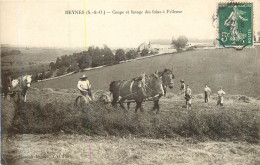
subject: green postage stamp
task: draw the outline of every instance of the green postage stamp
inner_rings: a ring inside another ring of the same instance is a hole
[[[253,32],[253,3],[218,3],[218,29],[219,47],[236,47],[247,46],[252,47],[254,42],[253,37],[254,33]]]

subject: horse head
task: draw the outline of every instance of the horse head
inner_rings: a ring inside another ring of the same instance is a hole
[[[158,73],[155,73],[153,74],[147,78],[146,77],[146,81],[149,83],[147,83],[147,87],[146,91],[149,91],[152,97],[153,96],[160,94],[158,95],[164,95],[164,92],[162,79],[159,75]]]
[[[164,85],[170,87],[168,88],[172,89],[174,85],[174,75],[172,71],[173,70],[167,69],[165,69],[162,73],[161,71],[162,80]]]

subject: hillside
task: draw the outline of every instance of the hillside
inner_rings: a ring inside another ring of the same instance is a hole
[[[232,49],[199,50],[170,54],[134,61],[135,62],[124,63],[95,70],[87,71],[83,74],[87,74],[91,82],[94,89],[100,89],[107,90],[111,81],[117,80],[130,79],[139,75],[143,72],[150,73],[154,72],[156,69],[173,68],[175,76],[175,87],[170,92],[179,93],[180,83],[179,84],[180,79],[184,79],[187,85],[188,83],[195,94],[202,93],[205,82],[212,88],[213,92],[216,92],[220,85],[229,94],[241,94],[256,97],[260,95],[260,88],[258,85],[260,81],[260,70],[259,66],[260,60],[260,55],[256,52],[260,52],[260,47],[258,46],[255,48],[250,48],[239,51]],[[78,73],[73,75],[49,81],[33,84],[34,87],[41,88],[75,88],[79,77],[81,77],[83,73]]]
[[[78,48],[73,49],[67,48],[42,48],[24,47],[20,47],[12,46],[6,45],[8,46],[2,46],[1,49],[1,55],[3,56],[1,60],[4,61],[11,61],[15,63],[25,63],[25,64],[29,62],[44,63],[48,63],[51,61],[55,61],[57,57],[59,57],[66,54],[69,55],[78,52],[82,51],[82,49]],[[11,53],[15,50],[20,51],[20,54],[13,54]],[[7,54],[9,55],[4,55]]]

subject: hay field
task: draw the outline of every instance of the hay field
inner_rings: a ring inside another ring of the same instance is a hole
[[[108,165],[127,165],[164,164],[202,164],[200,165],[209,164],[256,165],[260,164],[260,146],[243,142],[235,142],[221,141],[223,142],[210,141],[200,142],[189,138],[161,139],[139,138],[134,138],[130,136],[121,138],[113,136],[101,137],[91,136],[91,138],[85,135],[69,135],[60,133],[62,134],[56,135],[51,134],[43,135],[34,135],[30,134],[22,135],[17,135],[8,139],[4,139],[6,146],[4,146],[2,153],[6,158],[6,163],[14,165],[26,164],[29,165],[46,165],[55,164],[68,165],[73,164],[78,165],[85,164]]]
[[[132,62],[124,63],[95,70],[87,71],[83,74],[87,74],[94,89],[98,90],[99,89],[108,90],[110,82],[116,80],[130,79],[139,75],[143,72],[152,73],[157,69],[161,70],[165,68],[173,68],[175,76],[175,87],[170,92],[175,93],[179,93],[180,83],[180,79],[184,79],[190,86],[194,94],[202,93],[205,82],[210,86],[214,93],[221,85],[226,92],[227,93],[233,95],[244,95],[258,97],[260,93],[259,83],[260,81],[260,69],[259,65],[260,61],[260,46],[257,46],[251,49],[249,48],[239,51],[232,49],[197,50],[184,52],[180,53],[168,54],[160,56],[139,60]],[[33,87],[42,88],[75,89],[79,77],[81,77],[83,73],[79,73],[58,79],[33,84]]]
[[[11,133],[9,137],[5,134],[2,141],[3,149],[2,153],[6,161],[11,164],[89,164],[91,155],[91,163],[94,164],[231,164],[260,164],[259,156],[260,124],[258,119],[260,118],[260,101],[251,97],[230,95],[225,98],[225,108],[216,107],[216,94],[211,98],[211,102],[207,104],[203,103],[203,99],[202,94],[195,95],[192,111],[183,108],[184,100],[178,95],[170,93],[161,100],[161,114],[156,114],[150,111],[152,105],[148,102],[144,103],[145,112],[134,114],[134,105],[132,105],[130,110],[126,112],[119,108],[114,109],[109,106],[90,104],[89,113],[87,109],[80,111],[73,106],[73,102],[78,94],[76,90],[54,90],[50,88],[41,89],[31,88],[28,93],[28,102],[17,112],[11,129]],[[10,111],[7,104],[5,110]],[[88,125],[88,118],[89,117],[90,125]],[[107,107],[111,112],[106,111]]]

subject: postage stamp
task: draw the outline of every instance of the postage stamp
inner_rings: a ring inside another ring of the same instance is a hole
[[[245,46],[252,47],[254,42],[253,37],[254,36],[253,29],[253,3],[218,3],[218,29],[219,47],[238,47]]]

